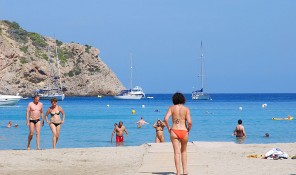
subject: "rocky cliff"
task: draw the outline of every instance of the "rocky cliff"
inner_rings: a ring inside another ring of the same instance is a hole
[[[60,70],[60,74],[61,82],[64,88],[64,92],[66,96],[77,96],[106,95],[113,95],[124,89],[122,84],[112,70],[107,65],[103,63],[99,56],[100,51],[96,48],[86,45],[82,45],[75,43],[64,43],[49,37],[45,37],[33,32],[28,32],[20,27],[16,22],[0,21],[0,94],[14,94],[19,93],[24,96],[30,96],[37,89],[42,88],[48,85],[48,78],[52,76],[52,69],[56,70]],[[59,69],[57,64],[52,61],[59,59]]]

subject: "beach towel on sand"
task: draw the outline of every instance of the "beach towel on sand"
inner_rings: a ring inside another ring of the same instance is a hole
[[[265,154],[265,157],[268,158],[275,160],[280,159],[288,159],[288,157],[289,157],[287,153],[283,152],[280,148],[274,148],[272,149]]]

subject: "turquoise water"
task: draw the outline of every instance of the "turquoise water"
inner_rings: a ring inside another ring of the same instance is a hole
[[[237,140],[231,135],[237,123],[237,120],[241,118],[246,131],[247,137],[245,141],[246,144],[255,143],[296,142],[296,119],[291,121],[275,121],[270,119],[274,117],[286,117],[289,115],[296,117],[296,94],[212,94],[212,101],[194,101],[190,99],[190,94],[186,94],[187,101],[186,104],[191,110],[191,115],[193,122],[193,126],[189,136],[191,141],[213,141],[234,142]],[[125,141],[124,145],[128,146],[133,145],[139,145],[149,142],[154,142],[155,136],[155,131],[152,125],[158,118],[163,119],[169,105],[171,105],[171,94],[149,94],[155,99],[130,100],[117,100],[110,97],[96,98],[98,97],[68,97],[63,101],[58,103],[66,111],[66,123],[62,125],[60,139],[57,148],[97,147],[108,146],[116,146],[110,142],[111,134],[115,122],[123,121],[129,133],[129,137],[125,137]],[[16,106],[6,107],[0,107],[0,149],[26,149],[28,129],[25,123],[25,113],[27,105],[30,100],[21,100]],[[46,123],[41,132],[41,148],[52,148],[51,140],[52,134],[49,127]],[[150,124],[140,128],[134,123],[139,120],[141,116]],[[7,123],[11,120],[15,124],[19,124],[19,128],[6,128]],[[43,101],[45,112],[50,105],[50,101]],[[165,129],[165,140],[169,142],[169,135]],[[32,148],[35,148],[35,135],[31,144]],[[269,138],[263,137],[266,132],[270,134]],[[266,108],[261,108],[264,103],[268,104]],[[133,115],[131,111],[133,108],[137,113]],[[155,112],[156,108],[159,112]]]

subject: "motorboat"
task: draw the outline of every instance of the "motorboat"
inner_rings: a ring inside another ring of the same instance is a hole
[[[7,106],[5,105],[9,106],[12,105],[16,105],[22,98],[23,100],[23,97],[18,95],[19,94],[15,95],[1,95],[0,93],[0,106]]]

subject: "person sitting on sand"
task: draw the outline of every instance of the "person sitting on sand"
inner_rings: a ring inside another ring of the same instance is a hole
[[[246,133],[245,132],[243,124],[242,126],[242,121],[240,118],[238,121],[238,124],[235,129],[233,135],[237,137],[246,137]]]
[[[153,126],[156,130],[156,135],[155,142],[158,143],[164,142],[164,132],[163,132],[165,125],[162,121],[158,119],[154,124]]]
[[[150,124],[146,122],[143,118],[142,116],[140,120],[135,123],[138,124],[138,128],[139,128],[143,127],[141,126],[145,124]]]
[[[184,106],[186,100],[183,94],[181,93],[175,93],[172,98],[173,104],[175,105],[170,106],[164,118],[164,122],[170,134],[170,138],[173,146],[174,152],[174,158],[177,175],[180,175],[180,156],[181,154],[181,158],[183,170],[183,174],[188,174],[187,169],[187,151],[188,135],[192,125],[192,119],[191,121],[190,111],[188,107]],[[171,116],[172,116],[172,127],[170,127],[168,121]]]
[[[125,131],[127,137],[128,135],[128,133],[125,127],[124,125],[123,127],[123,122],[121,121],[120,120],[119,124],[115,124],[114,127],[114,129],[112,133],[111,140],[111,144],[113,139],[114,133],[116,133],[116,143],[123,143],[124,141],[124,133]]]

